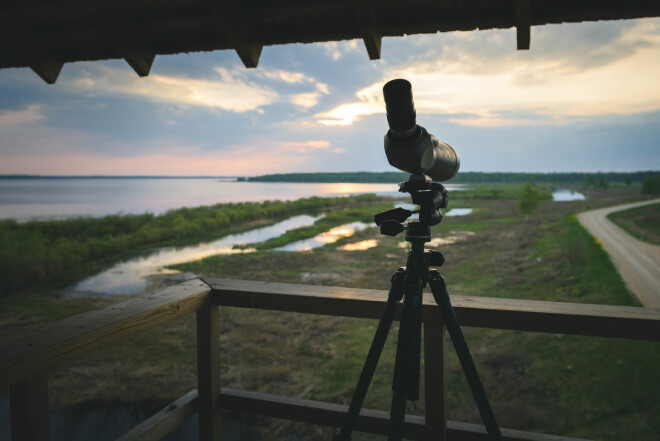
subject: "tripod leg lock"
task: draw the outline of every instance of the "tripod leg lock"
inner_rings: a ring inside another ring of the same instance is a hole
[[[403,298],[404,292],[404,283],[407,272],[405,268],[400,268],[392,275],[391,282],[391,286],[388,297],[388,302],[399,302]]]

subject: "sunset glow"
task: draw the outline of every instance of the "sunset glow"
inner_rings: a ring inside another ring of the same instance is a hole
[[[390,79],[401,77],[412,81],[418,122],[461,153],[463,171],[632,171],[659,167],[660,110],[660,18],[541,26],[532,28],[532,49],[518,52],[511,45],[515,35],[509,30],[446,33],[383,39],[382,60],[368,61],[361,41],[266,47],[258,69],[245,69],[231,51],[157,57],[150,75],[140,79],[122,60],[66,64],[56,85],[47,86],[28,69],[0,69],[0,174],[179,175],[253,176],[267,173],[392,170],[382,151],[382,137],[388,130],[381,88]],[[336,188],[338,194],[354,193],[351,185]]]

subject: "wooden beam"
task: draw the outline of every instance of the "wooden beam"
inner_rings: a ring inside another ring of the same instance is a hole
[[[341,427],[349,406],[296,398],[292,398],[233,389],[221,388],[220,401],[222,409],[245,413],[254,414],[333,427]],[[355,430],[380,435],[388,435],[389,429],[389,412],[366,409],[362,409],[356,421]],[[488,441],[489,438],[483,425],[448,421],[447,426],[448,440],[459,441]],[[502,428],[503,441],[586,441],[567,437],[534,433]],[[418,416],[406,414],[404,426],[404,438],[423,441],[425,428],[425,418]]]
[[[214,305],[207,305],[197,311],[197,368],[198,384],[199,441],[220,441],[220,409],[219,405],[220,383],[219,336],[220,331],[219,324],[219,314],[218,307]]]
[[[360,0],[353,2],[357,23],[370,59],[375,60],[380,59],[382,34],[378,30],[377,21],[371,0]]]
[[[531,23],[530,0],[516,0],[516,5],[515,20],[517,32],[517,50],[528,50],[530,47]]]
[[[46,373],[14,385],[10,389],[10,404],[12,436],[12,441],[49,441],[49,416],[48,393],[48,382]]]
[[[230,0],[206,0],[219,30],[224,33],[244,64],[246,68],[256,68],[263,46],[259,38],[253,23],[254,20],[245,13],[241,7],[243,3]]]
[[[197,412],[197,398],[198,394],[196,388],[186,394],[121,436],[115,441],[158,441],[171,432],[191,417]]]
[[[141,36],[131,24],[119,18],[106,16],[94,18],[96,26],[100,31],[104,39],[110,43],[120,56],[126,60],[126,61],[140,77],[148,76],[151,67],[155,57],[155,53],[147,49]]]
[[[0,37],[2,46],[9,50],[22,64],[29,67],[48,84],[55,84],[64,63],[58,60],[55,55],[48,47],[46,42],[34,35],[24,30],[17,27],[8,27],[0,31]]]
[[[660,341],[660,310],[648,308],[495,298],[479,297],[467,297],[455,295],[450,298],[459,321],[462,326],[607,337]],[[341,316],[379,319],[387,297],[387,291],[263,282],[208,278],[204,279],[213,290],[211,301],[219,305]],[[438,322],[437,306],[429,293],[423,300],[422,313],[424,322]]]
[[[51,370],[64,363],[78,358],[93,350],[125,339],[153,327],[195,311],[209,302],[210,287],[200,280],[193,280],[152,293],[134,297],[128,300],[111,305],[106,308],[84,313],[49,324],[27,335],[14,338],[4,338],[0,345],[0,389],[10,386]]]

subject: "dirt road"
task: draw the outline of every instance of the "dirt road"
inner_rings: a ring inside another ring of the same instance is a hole
[[[644,202],[621,205],[584,212],[578,215],[578,219],[587,230],[602,243],[603,248],[607,251],[628,287],[637,297],[644,306],[654,308],[660,308],[660,246],[646,243],[635,238],[606,218],[608,214],[613,212],[650,204],[659,203],[660,198]]]

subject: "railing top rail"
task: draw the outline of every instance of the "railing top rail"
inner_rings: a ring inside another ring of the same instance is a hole
[[[660,309],[603,305],[460,296],[456,295],[451,297],[454,309],[461,325],[465,326],[592,336],[639,339],[644,340],[660,340]],[[386,291],[348,288],[303,285],[209,278],[204,280],[213,290],[211,302],[218,305],[365,318],[379,318],[388,295]],[[431,294],[425,296],[422,313],[424,321],[435,321],[440,318]]]
[[[0,389],[49,371],[63,363],[79,358],[91,350],[116,342],[163,323],[197,310],[209,302],[218,305],[363,318],[379,318],[387,296],[386,291],[235,280],[210,278],[205,280],[197,279],[150,294],[135,297],[99,310],[91,311],[46,325],[28,334],[0,342]],[[491,298],[452,296],[453,305],[461,325],[489,328],[648,340],[660,340],[660,309]],[[438,321],[439,315],[431,296],[426,295],[423,307],[423,321]]]
[[[198,279],[163,289],[155,293],[138,296],[102,309],[91,311],[48,324],[30,333],[0,343],[0,389],[4,388],[46,372],[65,362],[78,358],[92,350],[124,339],[141,332],[194,311],[208,303],[211,290],[207,284]]]

